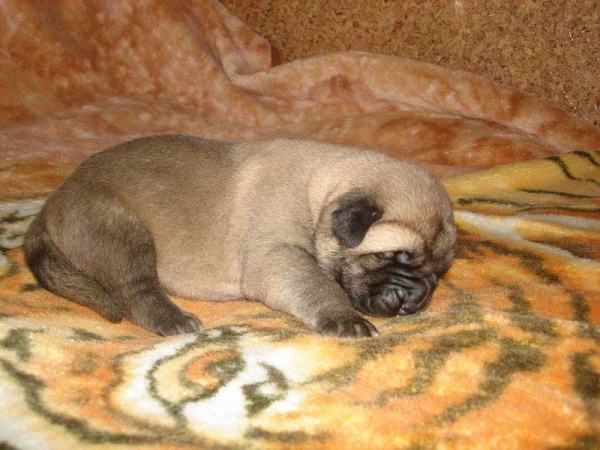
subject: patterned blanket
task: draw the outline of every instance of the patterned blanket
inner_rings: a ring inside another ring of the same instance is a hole
[[[477,76],[396,57],[347,52],[272,66],[269,45],[214,0],[24,2],[20,0],[0,0],[0,449],[167,448],[383,448],[598,448],[600,437],[600,130],[548,104]],[[391,155],[420,162],[443,179],[453,201],[460,235],[456,260],[425,312],[414,316],[374,320],[381,334],[375,339],[343,340],[320,337],[296,320],[251,301],[227,302],[175,300],[204,321],[203,332],[163,339],[127,322],[112,325],[90,311],[40,289],[23,263],[22,234],[48,194],[85,158],[109,145],[138,136],[165,132],[191,133],[213,138],[246,139],[289,136],[368,146]]]

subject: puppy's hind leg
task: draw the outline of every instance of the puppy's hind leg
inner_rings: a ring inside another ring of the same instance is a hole
[[[201,329],[201,323],[195,316],[180,309],[160,287],[156,265],[156,253],[153,239],[150,233],[133,215],[127,212],[115,199],[103,204],[104,214],[94,216],[94,220],[88,230],[90,240],[94,243],[93,249],[87,249],[99,263],[95,265],[94,271],[100,282],[107,290],[111,296],[117,300],[123,309],[125,316],[133,322],[149,330],[164,336],[197,331]]]
[[[115,323],[121,321],[124,315],[122,308],[108,293],[100,284],[73,266],[55,246],[51,240],[44,225],[42,216],[38,215],[32,223],[26,234],[24,244],[26,262],[33,273],[40,286],[56,294],[82,305],[90,308],[106,319]]]
[[[148,230],[114,198],[96,191],[91,197],[78,202],[69,197],[68,191],[61,200],[72,206],[54,212],[53,217],[61,217],[53,226],[57,235],[54,243],[47,229],[46,217],[38,217],[28,232],[25,242],[27,262],[42,286],[61,296],[91,308],[111,321],[118,321],[125,316],[134,323],[161,335],[172,335],[200,330],[201,324],[197,318],[179,308],[160,287],[156,266],[156,255],[153,239]]]

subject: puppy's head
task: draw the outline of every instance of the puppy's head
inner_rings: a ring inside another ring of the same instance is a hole
[[[448,270],[452,262],[457,234],[448,197],[438,181],[418,166],[395,161],[394,167],[381,168],[356,181],[352,188],[336,195],[323,211],[317,236],[317,258],[322,268],[334,278],[347,294],[354,308],[369,315],[386,317],[410,314],[420,311],[427,306],[440,277]]]

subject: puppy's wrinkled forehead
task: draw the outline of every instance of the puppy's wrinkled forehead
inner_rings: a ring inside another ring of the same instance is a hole
[[[361,243],[352,249],[352,253],[357,254],[377,253],[395,251],[408,251],[412,252],[422,247],[425,243],[423,237],[419,234],[405,225],[392,221],[386,222],[378,222],[373,224],[366,233]]]

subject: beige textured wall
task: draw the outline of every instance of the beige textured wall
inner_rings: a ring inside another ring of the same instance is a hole
[[[344,49],[361,50],[405,56],[483,75],[546,99],[596,125],[600,125],[600,1],[588,0],[503,0],[440,0],[436,1],[400,0],[222,0],[222,3],[258,33],[266,37],[280,53],[283,62]]]

